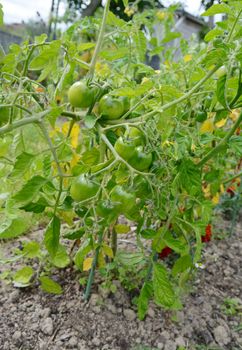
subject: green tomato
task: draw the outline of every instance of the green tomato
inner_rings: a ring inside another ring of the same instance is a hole
[[[132,140],[133,143],[137,146],[144,145],[145,143],[145,137],[142,131],[141,132],[138,128],[132,127],[131,127],[127,130],[126,131],[124,135],[129,139]]]
[[[221,66],[215,73],[215,74],[217,77],[218,78],[222,77],[223,76],[227,73],[226,68],[225,66]]]
[[[204,122],[207,118],[207,112],[203,111],[198,111],[196,114],[196,121],[199,122]]]
[[[94,101],[94,98],[95,90],[87,86],[85,82],[80,81],[75,83],[69,88],[68,94],[68,98],[70,103],[73,107],[86,108],[90,107]]]
[[[5,107],[0,107],[0,127],[6,124],[7,124],[7,123],[9,119],[9,108]]]
[[[146,171],[148,170],[152,163],[153,158],[152,153],[147,153],[143,152],[142,147],[137,147],[136,150],[135,155],[130,159],[129,160],[130,165],[134,168],[139,171]]]
[[[119,137],[114,146],[114,147],[117,152],[124,160],[129,161],[130,158],[134,157],[134,156],[136,152],[135,148],[135,144],[131,141],[125,140],[121,137]]]
[[[101,115],[103,119],[111,120],[120,118],[124,112],[124,106],[122,101],[118,98],[113,97],[109,95],[104,95],[99,102],[99,112]]]
[[[93,197],[97,194],[99,188],[98,184],[90,180],[83,175],[80,175],[80,176],[73,180],[70,190],[70,194],[74,201],[79,202],[89,199]]]
[[[115,218],[119,213],[119,204],[117,203],[115,203],[109,200],[101,200],[98,204],[96,208],[96,212],[100,217],[107,218],[107,217],[111,218]]]
[[[119,203],[119,207],[121,212],[125,213],[130,211],[135,207],[136,203],[136,198],[134,194],[126,191],[122,186],[118,185],[111,190],[110,197],[113,202]]]
[[[128,97],[126,96],[122,96],[119,98],[123,105],[124,110],[123,113],[124,114],[129,111],[130,107],[130,101]]]

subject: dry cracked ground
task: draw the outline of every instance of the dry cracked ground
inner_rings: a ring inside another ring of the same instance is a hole
[[[137,319],[135,309],[131,302],[131,298],[116,280],[117,294],[108,295],[93,293],[89,303],[84,303],[82,299],[82,291],[78,282],[70,269],[59,272],[57,277],[64,290],[64,294],[59,296],[45,294],[39,288],[23,289],[15,289],[11,284],[1,283],[0,296],[1,317],[0,322],[0,349],[5,350],[45,350],[63,350],[67,349],[90,350],[154,350],[158,349],[169,350],[237,350],[242,349],[242,245],[241,238],[242,226],[238,224],[234,236],[219,240],[214,240],[206,245],[204,253],[204,268],[199,271],[192,288],[190,295],[185,298],[185,308],[175,314],[162,310],[151,304],[146,318],[143,322]],[[2,243],[4,253],[9,253],[9,243]],[[227,231],[225,222],[223,228],[224,233]],[[20,240],[28,239],[27,235]],[[223,304],[226,299],[228,304]]]

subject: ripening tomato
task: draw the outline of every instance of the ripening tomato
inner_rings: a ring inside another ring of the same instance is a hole
[[[93,181],[88,179],[88,178],[83,175],[80,175],[80,176],[74,179],[71,185],[70,192],[71,197],[77,202],[80,202],[89,199],[93,197],[97,194],[99,187],[99,185]]]
[[[90,107],[94,101],[95,89],[88,87],[86,83],[81,81],[78,81],[73,84],[69,89],[68,94],[68,98],[70,103],[73,107],[86,108]]]
[[[134,194],[127,191],[121,186],[120,185],[116,185],[112,190],[110,194],[110,197],[113,202],[119,203],[119,207],[121,211],[121,212],[125,213],[131,211],[132,209],[136,204],[136,198]]]
[[[144,171],[148,170],[152,163],[152,159],[153,159],[152,153],[146,153],[144,152],[142,147],[136,147],[136,151],[134,155],[129,160],[130,165],[134,168],[139,171]]]
[[[99,102],[99,112],[103,119],[111,120],[120,118],[124,112],[124,106],[122,101],[118,98],[114,97],[110,95],[104,95]]]

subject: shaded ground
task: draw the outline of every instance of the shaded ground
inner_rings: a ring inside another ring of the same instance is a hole
[[[91,350],[97,349],[104,350],[162,349],[166,350],[201,349],[237,350],[242,349],[242,318],[237,310],[233,313],[230,308],[226,311],[235,315],[227,315],[223,307],[225,298],[236,298],[236,305],[242,305],[242,255],[241,226],[237,225],[236,232],[233,236],[224,240],[214,240],[207,245],[204,257],[205,268],[198,273],[191,295],[186,298],[185,308],[175,314],[163,311],[151,304],[148,315],[144,321],[138,321],[129,297],[116,280],[118,290],[116,294],[108,297],[93,294],[88,305],[82,301],[82,291],[70,268],[60,272],[58,278],[64,289],[64,294],[59,296],[48,295],[36,288],[23,290],[15,289],[11,285],[1,284],[0,297],[1,316],[0,321],[0,349],[7,350],[21,349],[26,350],[61,350],[68,349]],[[226,232],[226,224],[222,231]]]

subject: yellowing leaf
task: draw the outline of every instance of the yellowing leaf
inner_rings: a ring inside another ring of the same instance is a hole
[[[89,257],[85,259],[83,263],[83,271],[87,271],[91,269],[92,264],[93,260],[94,259]]]
[[[102,77],[106,77],[110,75],[110,69],[108,65],[106,64],[102,64],[101,62],[97,62],[95,69],[96,72],[98,76]]]
[[[106,245],[103,245],[102,249],[106,256],[111,257],[109,258],[113,258],[114,257],[112,248],[105,244]]]
[[[222,183],[220,186],[220,192],[223,193],[224,193],[225,189],[224,190],[224,185]]]
[[[230,119],[234,121],[232,122],[236,122],[238,118],[240,113],[239,109],[236,109],[232,110],[232,111],[229,115]]]
[[[220,196],[218,192],[214,195],[216,196],[213,196],[212,201],[213,204],[217,205],[219,202]]]
[[[130,227],[126,225],[122,224],[118,224],[114,226],[114,228],[117,234],[125,234],[129,232],[130,232]]]
[[[210,190],[210,185],[206,185],[208,186],[202,186],[202,190],[204,194],[205,199],[206,198],[210,198],[211,193]]]
[[[164,20],[166,17],[166,13],[163,11],[157,11],[156,13],[156,17],[160,20]]]
[[[216,126],[216,127],[220,128],[224,126],[226,124],[227,120],[227,118],[224,118],[222,119],[215,124]]]
[[[70,163],[70,168],[72,169],[78,162],[80,158],[80,155],[79,155],[75,153],[73,153],[72,159]]]
[[[204,124],[202,124],[200,129],[200,133],[212,133],[214,131],[214,127],[213,120],[211,119],[207,119],[207,120],[202,123]]]
[[[71,140],[71,144],[73,148],[76,148],[78,144],[78,139],[80,130],[80,126],[78,124],[74,124],[74,126],[72,128],[70,136]],[[70,126],[70,122],[67,122],[63,124],[62,129],[63,134],[67,136]]]
[[[104,256],[105,255],[101,252],[103,251],[100,251],[98,257],[98,267],[101,268],[105,266],[106,264]]]
[[[190,54],[188,54],[183,57],[184,62],[188,62],[192,60],[192,55]]]

